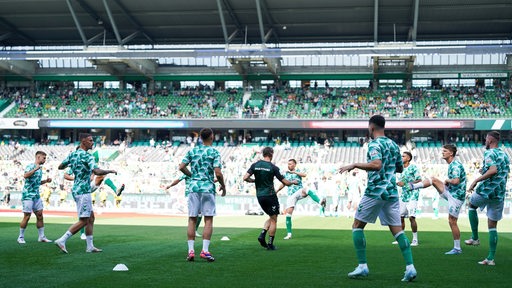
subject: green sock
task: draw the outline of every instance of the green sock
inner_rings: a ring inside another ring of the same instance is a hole
[[[198,216],[197,219],[195,228],[196,230],[197,231],[201,222],[202,218],[202,216]]]
[[[402,231],[396,238],[405,261],[406,261],[406,265],[410,265],[413,264],[412,252],[411,250],[410,243],[408,239],[404,233]]]
[[[476,209],[470,208],[468,212],[468,215],[472,233],[472,238],[473,240],[477,240],[479,239],[478,230],[479,221]]]
[[[84,227],[80,229],[80,233],[83,234],[85,234],[85,227]]]
[[[353,241],[357,256],[359,264],[363,264],[367,263],[366,254],[366,242],[363,229],[353,229],[352,234]]]
[[[116,186],[111,179],[107,178],[109,179],[107,179],[103,182],[109,187],[116,193],[117,193],[117,188]]]
[[[439,209],[437,208],[432,209],[434,210],[434,215],[437,219],[438,216],[438,213]]]
[[[322,205],[320,209],[320,214],[323,215],[325,214],[325,209]]]
[[[292,233],[292,219],[291,215],[287,215],[286,218],[286,225],[287,233]]]
[[[487,259],[490,260],[494,260],[494,258],[497,246],[498,240],[498,236],[496,228],[492,228],[490,229],[489,230],[489,253]]]
[[[312,190],[308,190],[307,194],[311,197],[311,199],[315,201],[316,203],[320,203],[320,199],[316,193]]]

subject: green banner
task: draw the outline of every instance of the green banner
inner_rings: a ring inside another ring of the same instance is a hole
[[[484,120],[475,120],[475,130],[511,130],[512,128],[512,120],[510,119],[486,119]]]

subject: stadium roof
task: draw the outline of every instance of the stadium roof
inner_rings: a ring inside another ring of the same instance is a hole
[[[0,0],[0,46],[91,45],[118,45],[213,44],[303,43],[326,42],[404,42],[450,40],[501,40],[512,39],[512,0],[348,0],[317,0],[313,1],[299,0],[171,0]]]

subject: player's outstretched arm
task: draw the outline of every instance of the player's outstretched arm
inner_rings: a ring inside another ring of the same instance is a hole
[[[115,170],[106,170],[98,168],[94,168],[96,169],[92,169],[94,170],[92,171],[94,175],[101,176],[113,173],[113,174],[117,174],[117,171]]]

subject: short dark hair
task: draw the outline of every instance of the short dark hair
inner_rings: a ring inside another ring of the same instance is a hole
[[[200,132],[200,136],[203,141],[209,139],[213,133],[213,130],[210,128],[203,128]]]
[[[369,121],[370,124],[373,124],[378,127],[382,129],[385,128],[385,118],[383,116],[379,115],[375,115],[371,117]]]
[[[500,133],[497,131],[491,131],[488,133],[486,134],[494,138],[498,141],[500,141]]]
[[[79,135],[79,139],[80,141],[85,140],[83,139],[93,136],[89,133],[80,133]]]
[[[47,154],[45,152],[41,151],[37,151],[35,154],[35,156],[41,155],[46,156]]]
[[[263,157],[272,157],[274,153],[274,152],[273,148],[269,147],[265,147],[262,151]]]
[[[411,160],[412,160],[412,153],[408,151],[405,151],[402,153],[408,155]]]
[[[455,145],[451,144],[447,144],[443,145],[443,147],[444,148],[452,152],[453,153],[453,157],[455,157],[457,152],[457,147]]]
[[[293,159],[289,159],[288,162],[291,162],[289,161],[294,162],[294,164],[297,164],[297,161],[296,160],[292,158]]]

